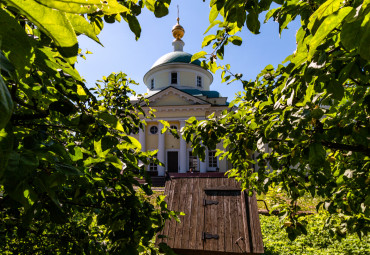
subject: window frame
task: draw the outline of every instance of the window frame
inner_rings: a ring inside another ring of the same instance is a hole
[[[178,72],[170,72],[170,84],[173,85],[178,85],[179,83],[179,77]],[[173,77],[171,76],[176,75],[176,83],[173,82]]]
[[[200,171],[200,161],[198,157],[193,155],[192,154],[192,150],[188,150],[187,157],[187,163],[188,169],[189,171],[191,167],[193,167],[193,171],[198,171],[196,172]],[[192,159],[192,163],[196,162],[196,166],[195,167],[190,165],[191,161],[191,157]]]
[[[196,77],[196,86],[199,88],[203,88],[203,81],[202,76],[198,75]]]
[[[158,132],[158,127],[156,125],[152,125],[151,127],[150,125],[149,132],[151,135],[156,135]],[[156,132],[152,131],[152,128],[154,130],[155,127],[156,131],[154,131]]]
[[[150,89],[154,89],[155,87],[154,79],[153,77],[150,81]]]
[[[219,166],[218,156],[217,158],[216,153],[218,151],[214,150],[210,150],[208,151],[207,160],[207,166],[208,170],[212,171],[216,171]],[[213,153],[213,156],[211,156],[211,153]]]

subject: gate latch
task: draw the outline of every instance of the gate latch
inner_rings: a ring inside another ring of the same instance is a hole
[[[212,200],[203,199],[203,206],[211,205],[215,204],[213,205],[216,205],[220,202]]]
[[[219,239],[219,235],[217,234],[213,234],[215,235],[206,232],[202,232],[202,240],[209,239]]]

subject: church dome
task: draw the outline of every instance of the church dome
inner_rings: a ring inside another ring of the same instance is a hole
[[[166,54],[161,57],[155,62],[151,68],[153,68],[160,65],[172,63],[190,63],[191,59],[192,57],[192,55],[188,53],[181,51],[175,51]],[[198,60],[196,60],[192,62],[191,63],[192,64],[199,66],[201,65],[201,62]]]

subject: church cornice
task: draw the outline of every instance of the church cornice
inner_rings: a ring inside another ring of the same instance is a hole
[[[205,75],[209,78],[210,82],[211,85],[213,81],[213,75],[208,71],[199,66],[189,63],[181,63],[177,62],[175,63],[170,63],[162,64],[158,66],[156,66],[151,69],[145,74],[143,78],[144,84],[148,84],[148,79],[152,74],[157,73],[163,71],[167,71],[175,69],[177,69],[185,71],[193,70],[194,71],[199,72]]]
[[[186,105],[186,107],[192,106],[195,105],[210,105],[210,103],[204,100],[191,95],[178,89],[174,87],[170,86],[159,92],[153,95],[148,98],[149,102],[149,106],[151,102],[152,103],[159,101],[163,98],[168,96],[171,95],[175,95],[179,97],[187,102],[191,103],[193,105]],[[154,106],[157,107],[161,107],[159,106]]]
[[[180,106],[176,105],[172,106],[163,106],[147,107],[143,107],[144,112],[148,112],[150,108],[151,108],[155,109],[157,113],[162,112],[183,112],[190,111],[215,112],[216,114],[221,112],[226,109],[228,109],[228,106],[213,106],[210,104],[206,105],[190,105]]]

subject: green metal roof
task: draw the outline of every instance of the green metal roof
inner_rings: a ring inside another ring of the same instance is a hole
[[[207,97],[208,98],[216,98],[220,97],[220,93],[216,91],[203,91],[196,89],[179,89],[182,91],[194,96],[200,96],[202,95]]]
[[[161,57],[153,64],[152,68],[163,64],[172,63],[179,63],[177,62],[184,63],[190,63],[192,55],[188,53],[181,51],[175,51],[166,54]],[[191,64],[194,64],[200,66],[201,62],[198,60],[194,60],[196,61],[191,62]]]

